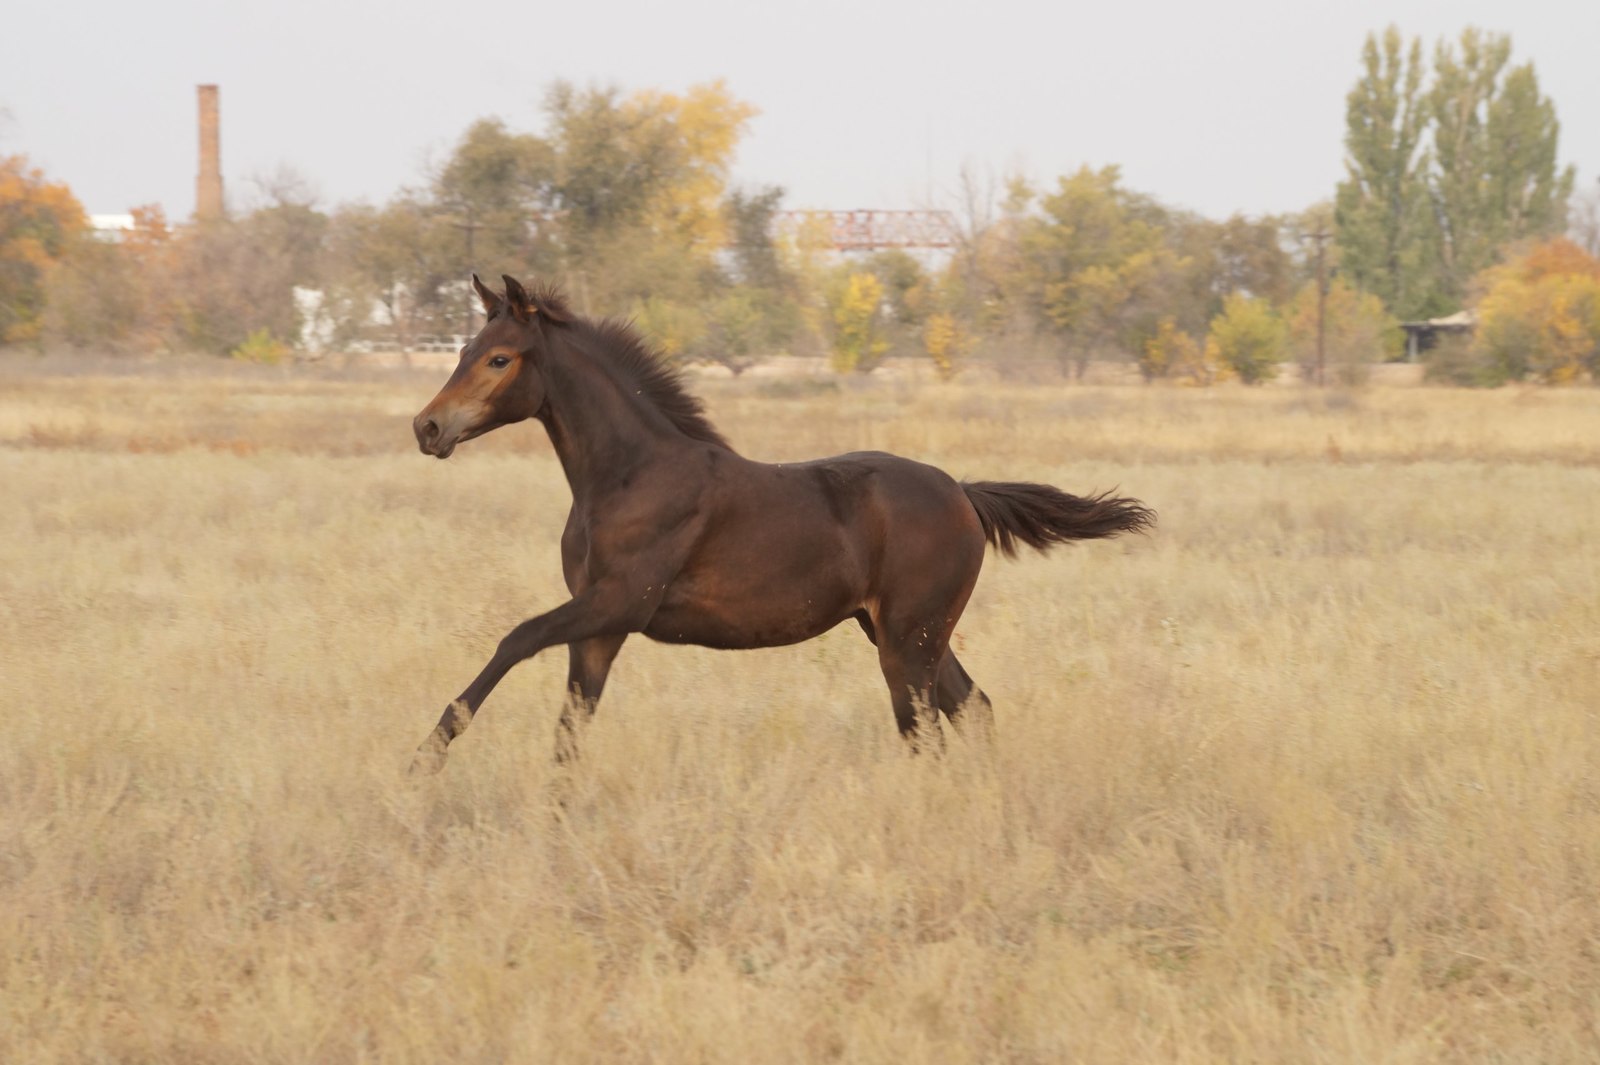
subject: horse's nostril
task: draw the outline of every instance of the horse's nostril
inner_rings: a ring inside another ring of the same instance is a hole
[[[419,446],[425,453],[432,454],[441,436],[441,429],[437,422],[431,417],[423,417],[419,415],[413,422],[413,427]]]

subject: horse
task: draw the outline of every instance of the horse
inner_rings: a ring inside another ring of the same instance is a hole
[[[576,757],[578,728],[594,713],[616,654],[631,635],[725,650],[798,644],[853,618],[876,647],[898,731],[914,752],[926,742],[942,743],[940,712],[959,733],[967,722],[988,734],[993,708],[950,649],[951,636],[977,581],[987,545],[1010,558],[1021,544],[1043,551],[1057,544],[1150,530],[1156,514],[1138,501],[1102,493],[1081,498],[1046,485],[1012,482],[958,482],[938,468],[883,452],[860,452],[806,462],[765,464],[740,455],[707,419],[702,404],[627,322],[580,318],[552,285],[526,287],[507,274],[500,294],[472,275],[487,321],[464,347],[449,379],[412,422],[421,453],[445,460],[463,443],[503,426],[533,418],[543,424],[570,487],[573,501],[559,545],[569,600],[514,627],[416,751],[412,772],[433,773],[497,684],[515,665],[556,644],[568,647],[567,696],[557,724],[556,759]]]

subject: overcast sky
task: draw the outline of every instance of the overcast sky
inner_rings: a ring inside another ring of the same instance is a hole
[[[197,148],[195,84],[213,81],[221,86],[223,167],[232,206],[249,205],[255,178],[289,166],[310,180],[324,206],[357,199],[377,203],[422,177],[474,118],[495,114],[517,129],[538,130],[544,89],[552,80],[674,90],[718,77],[759,111],[734,165],[738,184],[784,186],[789,206],[822,208],[948,206],[963,161],[996,174],[1017,170],[1041,182],[1084,165],[1120,164],[1131,187],[1212,216],[1296,210],[1330,195],[1341,174],[1344,96],[1358,75],[1362,38],[1392,22],[1429,43],[1471,24],[1513,34],[1514,61],[1532,60],[1562,122],[1561,154],[1591,184],[1600,168],[1600,1],[1352,0],[1343,3],[1228,0],[1206,4],[991,0],[985,3],[704,0],[449,5],[421,0],[274,0],[246,5],[215,0],[77,0],[8,4],[0,25],[0,154],[23,153],[74,189],[91,213],[112,213],[156,201],[178,219],[193,211]]]

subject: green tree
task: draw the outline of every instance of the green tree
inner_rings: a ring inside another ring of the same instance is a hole
[[[770,187],[754,194],[732,189],[723,200],[723,209],[726,219],[733,276],[738,283],[758,288],[781,291],[789,287],[792,280],[781,259],[774,237],[774,222],[783,197],[783,189]]]
[[[519,268],[551,269],[555,266],[538,242],[553,179],[554,163],[552,145],[535,135],[512,132],[500,119],[481,119],[470,125],[433,179],[431,208],[439,215],[441,222],[457,230],[458,277],[475,271],[495,277],[515,263]]]
[[[1572,168],[1558,169],[1556,161],[1559,127],[1551,100],[1541,95],[1531,62],[1508,70],[1512,46],[1509,36],[1467,28],[1456,43],[1441,42],[1436,50],[1429,102],[1433,125],[1434,163],[1428,182],[1437,226],[1441,293],[1456,302],[1465,295],[1467,280],[1495,262],[1500,248],[1510,242],[1560,232],[1565,223],[1565,209],[1574,179]]]
[[[1273,215],[1252,219],[1236,214],[1221,222],[1191,217],[1175,218],[1167,240],[1190,265],[1192,295],[1174,292],[1167,312],[1177,314],[1192,326],[1201,326],[1221,310],[1223,301],[1230,293],[1243,292],[1280,304],[1293,290],[1293,261],[1284,247],[1286,224]],[[1180,306],[1185,298],[1194,302]]]
[[[1236,293],[1226,298],[1222,312],[1211,323],[1208,344],[1215,347],[1217,357],[1246,384],[1258,384],[1271,378],[1286,352],[1287,332],[1284,324],[1265,300]]]
[[[1468,28],[1461,35],[1458,47],[1445,40],[1437,46],[1434,63],[1435,80],[1429,95],[1436,166],[1430,182],[1433,207],[1440,229],[1439,253],[1444,286],[1458,293],[1464,280],[1491,264],[1498,240],[1493,219],[1489,219],[1489,172],[1494,162],[1487,158],[1488,146],[1485,112],[1511,54],[1509,37]]]
[[[927,312],[928,280],[920,263],[908,253],[899,249],[890,249],[875,254],[864,264],[880,281],[889,314],[896,324],[914,328],[918,326]]]
[[[1337,238],[1346,270],[1359,288],[1376,293],[1392,311],[1408,318],[1444,309],[1433,290],[1431,273],[1435,227],[1429,213],[1427,180],[1429,158],[1425,145],[1429,109],[1422,89],[1424,72],[1420,41],[1405,47],[1398,29],[1390,26],[1381,37],[1369,33],[1362,50],[1362,75],[1347,97],[1345,148],[1346,179],[1338,186],[1335,209]]]
[[[701,345],[700,358],[725,367],[736,376],[752,366],[763,356],[783,346],[794,333],[799,323],[798,309],[790,299],[773,289],[736,284],[711,299],[706,312],[706,333]]]
[[[1510,71],[1498,96],[1490,102],[1487,121],[1488,157],[1496,163],[1490,177],[1490,196],[1496,217],[1504,220],[1503,240],[1509,241],[1560,233],[1565,225],[1567,204],[1576,178],[1573,166],[1557,169],[1559,125],[1551,99],[1541,94],[1531,61]]]

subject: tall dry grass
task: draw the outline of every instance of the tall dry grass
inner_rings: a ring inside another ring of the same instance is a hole
[[[0,768],[0,1062],[1595,1061],[1600,1046],[1600,392],[1381,391],[1355,394],[1071,388],[709,387],[717,420],[750,455],[779,458],[873,446],[913,453],[968,477],[1044,479],[1077,491],[1119,485],[1162,511],[1156,536],[989,564],[958,634],[964,661],[998,706],[996,745],[912,761],[901,753],[870,648],[851,629],[787,650],[726,654],[629,642],[576,769],[558,772],[548,757],[565,663],[557,653],[524,665],[496,693],[439,778],[416,785],[400,776],[411,749],[512,623],[561,599],[556,543],[568,493],[536,429],[512,427],[438,464],[411,451],[407,420],[438,382],[404,377],[322,381],[260,373],[77,377],[9,366],[0,380],[0,675],[7,697]]]

